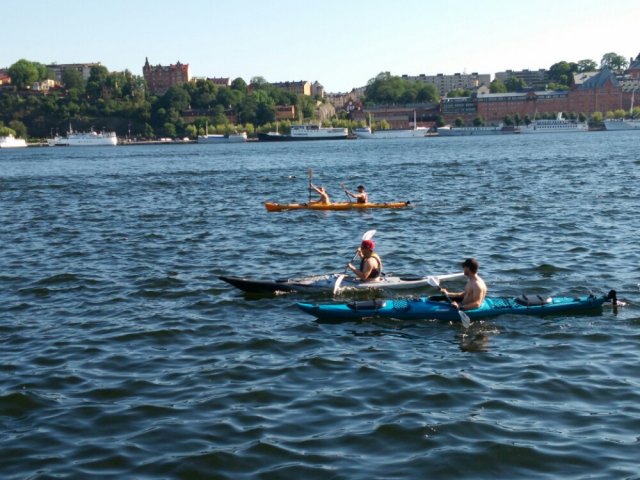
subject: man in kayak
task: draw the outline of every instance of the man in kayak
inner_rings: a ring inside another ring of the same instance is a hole
[[[453,300],[451,305],[460,310],[469,310],[477,308],[481,306],[487,293],[487,288],[485,283],[477,273],[479,268],[479,262],[474,258],[467,258],[462,264],[463,271],[468,280],[463,292],[448,292],[445,288],[441,291],[449,296]]]
[[[362,281],[375,281],[379,280],[382,273],[382,262],[380,256],[373,252],[376,244],[371,240],[363,240],[360,247],[357,252],[361,259],[360,269],[355,268],[350,262],[347,266],[356,276],[356,277]]]
[[[320,195],[320,199],[311,201],[311,203],[317,203],[325,205],[330,205],[331,203],[328,193],[327,193],[325,188],[321,186],[319,187],[315,186],[314,184],[310,183],[309,186]]]
[[[359,185],[357,188],[358,193],[353,193],[347,190],[345,190],[345,192],[348,196],[356,199],[356,203],[363,204],[368,203],[368,195],[365,190],[365,188],[363,185]]]

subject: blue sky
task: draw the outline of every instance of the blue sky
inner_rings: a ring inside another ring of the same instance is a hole
[[[111,71],[129,70],[141,76],[145,57],[153,64],[189,63],[192,76],[243,78],[247,81],[259,75],[271,82],[304,80],[320,81],[328,92],[346,91],[361,86],[384,70],[396,75],[476,72],[493,74],[498,71],[547,68],[558,61],[600,60],[604,53],[614,52],[629,58],[640,54],[639,24],[640,0],[537,0],[533,2],[516,2],[492,0],[460,0],[453,2],[422,0],[387,0],[257,1],[156,0],[151,2],[116,0],[105,2],[30,0],[3,4],[3,13],[11,12],[10,21],[2,25],[3,40],[0,46],[0,67],[7,67],[22,58],[43,63],[69,63],[100,62]]]

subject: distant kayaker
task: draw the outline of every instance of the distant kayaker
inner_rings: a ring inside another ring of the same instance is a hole
[[[442,289],[442,292],[449,295],[452,300],[452,305],[460,310],[469,310],[477,308],[481,306],[487,293],[487,288],[485,283],[477,273],[479,268],[479,262],[474,258],[467,258],[462,264],[463,271],[468,280],[463,292],[449,292],[445,289]]]
[[[357,277],[359,279],[363,281],[378,281],[382,273],[382,261],[379,255],[373,252],[375,248],[375,243],[371,240],[363,240],[358,251],[358,256],[360,256],[361,260],[360,268],[358,270],[351,262],[347,266]]]
[[[310,188],[317,192],[320,196],[320,199],[311,201],[311,203],[317,203],[325,205],[330,205],[331,203],[328,193],[327,193],[325,188],[321,186],[319,187],[318,187],[311,183],[309,183]]]
[[[356,199],[356,203],[359,203],[363,204],[368,203],[368,195],[363,185],[359,185],[357,188],[357,193],[353,193],[347,190],[345,190],[345,192],[348,196]]]

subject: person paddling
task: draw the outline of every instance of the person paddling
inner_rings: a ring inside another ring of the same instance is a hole
[[[474,258],[467,258],[462,264],[463,271],[468,280],[463,292],[449,292],[445,289],[440,290],[454,301],[450,304],[460,310],[469,310],[479,308],[483,302],[487,292],[487,288],[485,283],[477,273],[479,268],[479,262]]]
[[[367,203],[368,203],[368,195],[363,185],[359,185],[357,188],[357,193],[353,193],[347,190],[345,190],[345,192],[348,196],[356,199],[356,203],[362,204]]]
[[[320,196],[320,199],[311,201],[311,203],[317,203],[325,205],[330,205],[331,203],[328,193],[327,193],[325,188],[321,186],[319,187],[318,187],[311,183],[309,183],[310,188],[317,192]]]
[[[357,278],[363,281],[375,281],[379,280],[382,274],[382,261],[379,255],[373,252],[375,248],[375,243],[371,240],[363,240],[359,249],[358,250],[358,256],[360,256],[361,260],[360,268],[358,270],[351,262],[346,266],[355,274]]]

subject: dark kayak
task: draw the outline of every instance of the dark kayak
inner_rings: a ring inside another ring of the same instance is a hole
[[[334,319],[355,320],[372,317],[405,320],[436,319],[451,321],[460,321],[460,312],[447,302],[434,300],[429,297],[412,299],[380,300],[356,301],[348,303],[321,304],[297,303],[297,306],[305,312],[319,319]],[[560,314],[601,309],[604,302],[609,301],[616,303],[616,294],[613,289],[608,295],[597,296],[593,295],[578,297],[541,297],[536,295],[516,297],[487,297],[479,308],[463,311],[472,320],[488,318],[504,314],[539,315]]]

